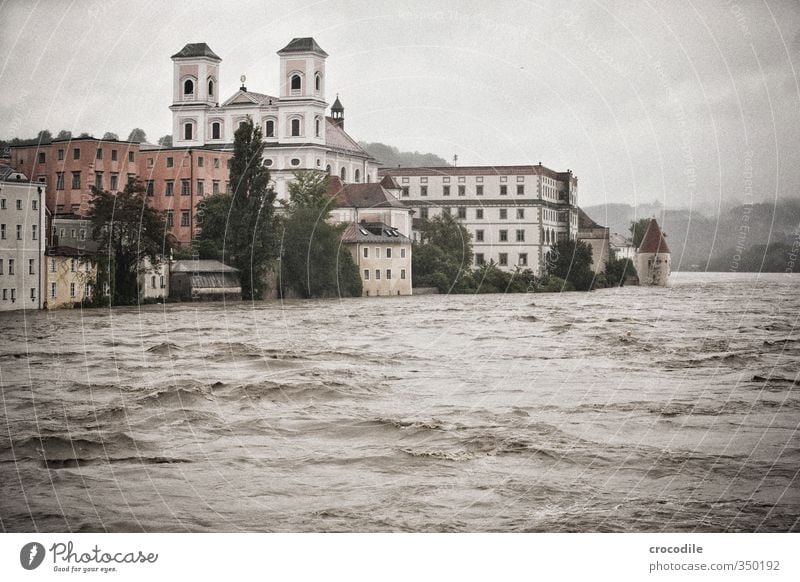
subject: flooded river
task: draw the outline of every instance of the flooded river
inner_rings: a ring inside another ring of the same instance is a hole
[[[800,531],[800,332],[800,276],[676,273],[671,288],[625,288],[584,294],[435,296],[230,304],[175,304],[135,308],[0,314],[0,385],[0,525],[4,531],[763,531]]]

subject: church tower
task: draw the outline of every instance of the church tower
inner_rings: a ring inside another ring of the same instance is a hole
[[[280,139],[289,143],[316,143],[325,145],[325,64],[328,54],[310,37],[295,38],[285,47],[277,52],[280,57],[280,82],[281,118],[278,125],[283,129]]]
[[[344,130],[344,108],[337,95],[336,99],[331,107],[331,117],[337,126]]]
[[[173,143],[177,146],[203,145],[206,138],[206,115],[208,110],[219,103],[219,70],[221,58],[214,53],[206,43],[191,43],[172,56],[173,64],[173,103],[170,108],[173,112]]]

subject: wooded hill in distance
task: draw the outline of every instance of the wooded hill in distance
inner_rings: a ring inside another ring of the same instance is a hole
[[[635,207],[625,204],[613,203],[584,207],[584,211],[598,223],[609,227],[612,231],[630,237],[630,221],[641,218],[656,217],[666,235],[671,250],[672,270],[784,272],[790,264],[789,256],[795,244],[795,254],[800,240],[800,200],[783,198],[774,203],[741,204],[723,208],[717,216],[690,209],[666,209],[657,204],[646,204]],[[800,261],[795,261],[794,272],[800,272]]]
[[[365,149],[368,153],[378,161],[380,166],[385,167],[421,167],[430,166],[434,167],[450,165],[447,161],[435,154],[430,153],[410,152],[402,152],[396,147],[380,143],[359,142],[360,146]]]

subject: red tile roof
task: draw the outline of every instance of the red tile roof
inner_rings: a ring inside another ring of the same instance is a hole
[[[328,195],[335,200],[334,207],[341,208],[384,208],[393,207],[407,209],[402,203],[379,183],[343,184],[337,176],[330,176],[329,181]]]
[[[652,218],[648,224],[647,229],[638,250],[641,253],[670,253],[669,248],[658,224],[656,219]]]

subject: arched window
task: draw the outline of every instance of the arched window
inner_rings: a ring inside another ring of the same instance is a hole
[[[291,76],[291,88],[294,92],[294,90],[298,90],[298,92],[301,88],[301,79],[300,75],[296,74]]]
[[[315,136],[320,138],[321,134],[321,122],[320,118],[317,117],[315,120]]]
[[[216,140],[220,139],[221,133],[221,125],[219,122],[216,122],[212,123],[212,139]]]
[[[184,139],[187,140],[192,140],[193,138],[193,127],[191,122],[188,122],[184,124]]]
[[[318,93],[321,89],[321,77],[319,73],[318,72],[315,76],[315,89]]]
[[[549,230],[546,230],[545,233],[545,243],[548,244],[549,244],[550,240],[550,236]]]
[[[265,126],[265,137],[269,137],[270,138],[275,137],[275,124],[274,120],[267,120]]]
[[[192,80],[187,78],[184,82],[184,95],[193,95],[194,93],[194,84]]]
[[[326,174],[329,175],[331,174],[331,166],[328,164],[326,167]]]
[[[356,169],[354,173],[354,178],[356,183],[360,183],[360,170],[358,169]]]
[[[214,96],[214,83],[213,79],[209,79],[208,82],[208,97],[210,98]]]
[[[301,135],[300,130],[300,120],[298,119],[292,119],[291,122],[291,136],[299,136]]]
[[[340,177],[342,182],[345,182],[346,180],[346,168],[342,167],[340,173]]]

